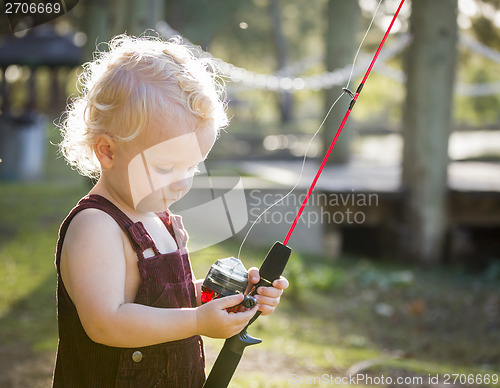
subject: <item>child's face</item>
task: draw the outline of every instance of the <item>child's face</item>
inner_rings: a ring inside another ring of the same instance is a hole
[[[134,209],[140,212],[165,211],[168,207],[181,198],[190,190],[193,178],[199,164],[205,160],[215,141],[216,135],[215,130],[211,128],[197,129],[178,122],[174,119],[167,122],[158,123],[147,131],[151,135],[143,136],[138,142],[139,153],[132,157],[128,164],[127,171],[130,188],[131,201]]]

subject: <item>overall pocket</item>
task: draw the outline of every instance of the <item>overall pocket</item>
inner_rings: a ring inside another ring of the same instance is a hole
[[[164,356],[163,352],[156,350],[152,348],[123,349],[120,356],[120,361],[118,365],[115,383],[115,388],[158,388],[164,386],[163,382],[166,377],[166,369],[167,361]]]
[[[122,349],[116,377],[115,388],[201,388],[205,380],[203,344],[200,336],[196,336],[182,340],[148,347],[133,349]]]

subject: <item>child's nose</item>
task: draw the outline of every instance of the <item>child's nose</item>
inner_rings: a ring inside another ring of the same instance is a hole
[[[172,182],[169,186],[169,187],[171,191],[180,192],[185,192],[190,189],[192,182],[192,176],[187,175],[189,176],[179,177]]]

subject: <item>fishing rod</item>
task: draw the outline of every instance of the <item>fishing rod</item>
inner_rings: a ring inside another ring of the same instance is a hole
[[[381,51],[406,0],[401,1],[361,82],[355,92],[344,87],[343,91],[351,97],[351,101],[343,119],[324,157],[295,218],[283,242],[274,242],[259,270],[261,279],[253,288],[250,294],[254,294],[260,286],[272,286],[273,281],[279,279],[285,268],[292,251],[287,245],[315,186],[338,139],[378,58]],[[246,347],[263,342],[261,340],[250,336],[247,332],[248,327],[261,315],[259,310],[241,332],[234,336],[226,339],[222,348],[203,387],[208,388],[223,388],[227,387],[240,361]],[[220,260],[212,266],[208,277],[212,280],[204,284],[202,297],[209,300],[220,295],[210,288],[216,288],[221,290],[230,285],[236,287],[230,276],[238,271],[235,267],[223,268]],[[247,306],[251,306],[255,302],[246,298]],[[239,291],[234,292],[245,292],[245,286],[241,284]]]

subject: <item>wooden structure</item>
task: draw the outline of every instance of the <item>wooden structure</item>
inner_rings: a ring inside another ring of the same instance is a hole
[[[63,111],[66,98],[66,78],[70,70],[81,64],[81,49],[73,43],[72,36],[61,36],[56,33],[52,25],[44,25],[30,30],[26,35],[12,34],[4,35],[0,41],[0,158],[2,162],[0,166],[0,178],[11,180],[31,180],[40,178],[42,172],[46,145],[46,127],[47,121],[40,112],[46,113],[50,111],[58,115]],[[37,90],[37,76],[41,68],[49,69],[50,83],[46,90]],[[28,78],[26,82],[18,79],[14,82],[9,82],[7,72],[11,66],[19,66],[11,69],[18,74],[28,73]],[[13,104],[12,97],[17,88],[22,88],[26,98]],[[62,80],[60,76],[61,69],[67,69]],[[43,107],[39,106],[42,101]]]
[[[9,86],[6,79],[5,72],[8,67],[12,65],[25,66],[29,68],[30,74],[28,84],[28,99],[23,111],[33,111],[36,107],[36,96],[35,81],[37,70],[43,67],[50,68],[52,83],[50,90],[51,105],[66,98],[65,91],[58,80],[58,70],[62,68],[74,68],[82,63],[82,49],[74,44],[71,35],[65,36],[58,35],[51,25],[43,25],[31,30],[25,35],[21,37],[11,34],[3,36],[0,40],[0,69],[1,73],[0,80],[1,110],[4,114],[8,114],[10,110]]]
[[[290,244],[298,251],[314,252],[328,258],[336,257],[341,253],[364,255],[387,259],[409,260],[407,242],[412,239],[413,233],[406,220],[404,210],[407,193],[402,186],[399,164],[385,164],[369,163],[354,159],[351,163],[326,167],[319,181],[297,230]],[[445,200],[445,216],[448,221],[444,233],[442,262],[454,262],[477,268],[484,268],[490,260],[500,257],[500,179],[500,164],[484,162],[451,162],[450,167],[450,178],[446,185]],[[273,200],[283,195],[296,183],[301,169],[301,161],[240,161],[231,162],[231,167],[257,178],[244,178],[244,187],[248,194],[250,221]],[[249,241],[254,244],[269,244],[268,239],[282,239],[289,226],[286,221],[287,212],[296,212],[300,203],[299,198],[307,189],[315,173],[315,165],[310,161],[306,166],[299,184],[291,198],[273,208],[270,213],[282,212],[283,217],[268,215],[269,222],[260,222],[250,236]],[[332,246],[332,237],[336,245]]]

